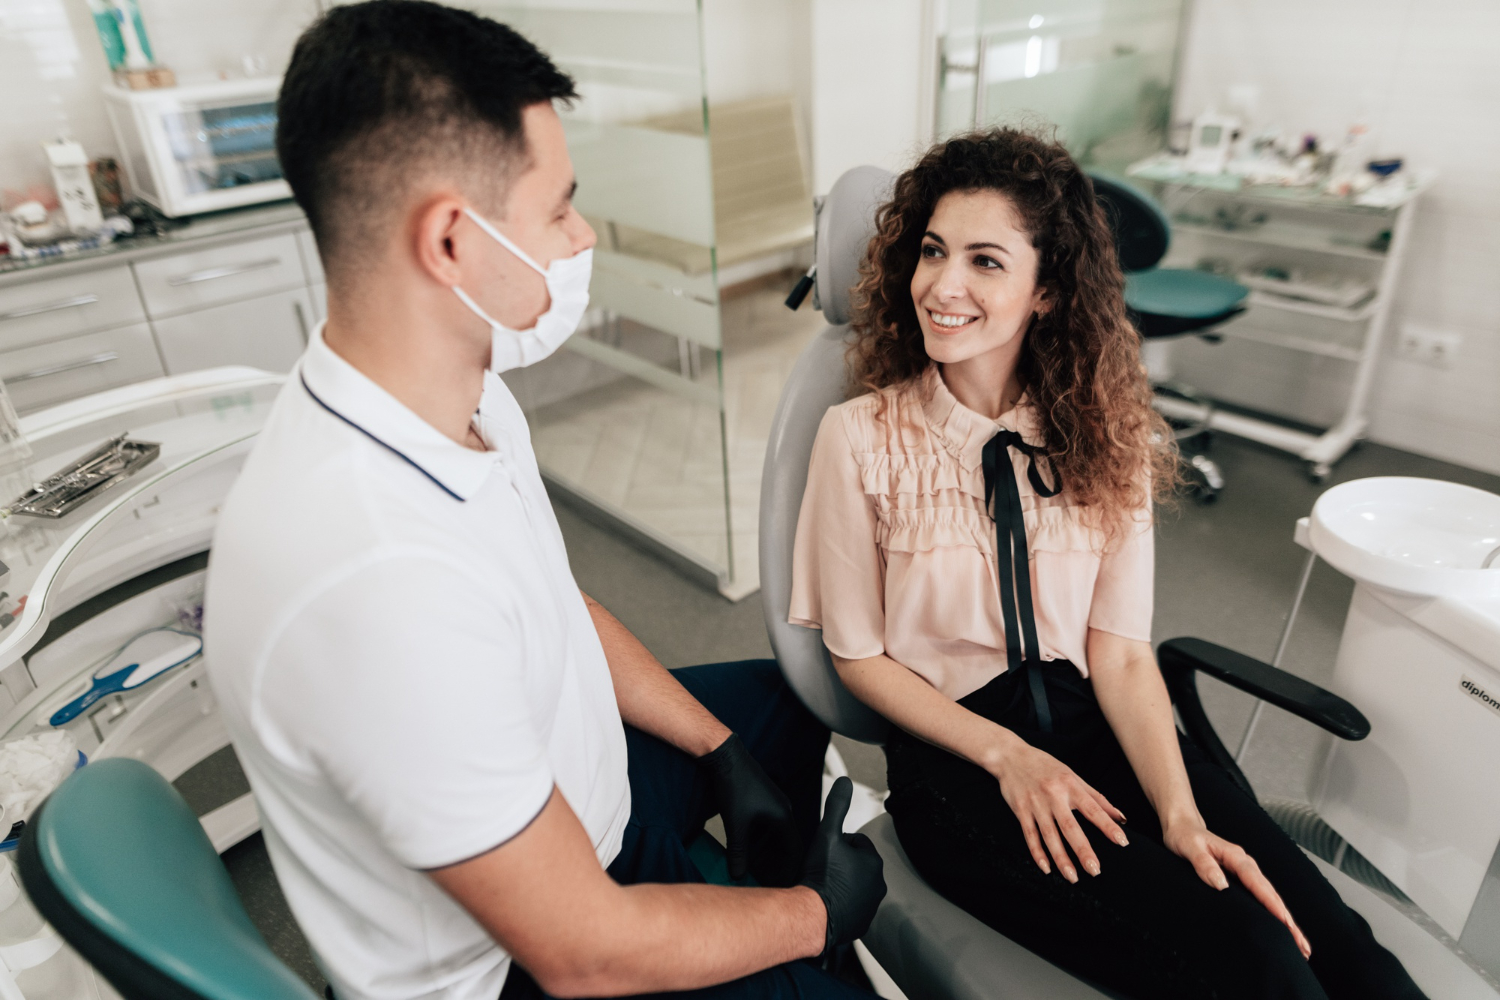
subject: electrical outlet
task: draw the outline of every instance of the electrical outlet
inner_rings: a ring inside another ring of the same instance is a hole
[[[1451,368],[1461,347],[1463,337],[1460,333],[1423,326],[1418,324],[1404,323],[1401,327],[1397,348],[1398,356],[1411,361],[1443,369]]]

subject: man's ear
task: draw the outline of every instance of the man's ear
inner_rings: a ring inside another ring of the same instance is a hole
[[[409,219],[409,231],[411,235],[411,248],[419,268],[435,282],[450,287],[459,283],[461,270],[458,262],[457,231],[463,219],[464,202],[452,195],[440,194],[428,198],[413,209]]]

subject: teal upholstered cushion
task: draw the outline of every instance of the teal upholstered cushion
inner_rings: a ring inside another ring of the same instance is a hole
[[[1187,318],[1208,318],[1224,315],[1240,305],[1249,292],[1247,288],[1230,279],[1198,270],[1184,269],[1152,269],[1126,275],[1126,304],[1135,312],[1143,314]]]
[[[315,1000],[312,990],[274,956],[245,913],[226,870],[192,810],[165,779],[145,763],[117,757],[93,763],[74,773],[51,795],[34,821],[35,853],[55,896],[95,931],[196,995],[214,1000]]]

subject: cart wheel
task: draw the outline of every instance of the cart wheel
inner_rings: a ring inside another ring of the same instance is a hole
[[[1217,464],[1203,454],[1195,454],[1190,456],[1187,462],[1187,474],[1193,494],[1200,504],[1214,503],[1225,484],[1221,470]]]
[[[1324,482],[1331,473],[1331,465],[1325,462],[1310,462],[1308,468],[1308,474],[1310,479],[1313,483],[1320,484]]]

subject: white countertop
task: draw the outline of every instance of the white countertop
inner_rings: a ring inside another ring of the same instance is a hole
[[[41,278],[90,270],[179,253],[204,246],[240,241],[248,237],[307,228],[306,216],[294,202],[285,201],[178,220],[178,224],[160,235],[123,237],[108,245],[75,254],[21,261],[0,256],[0,288]]]

